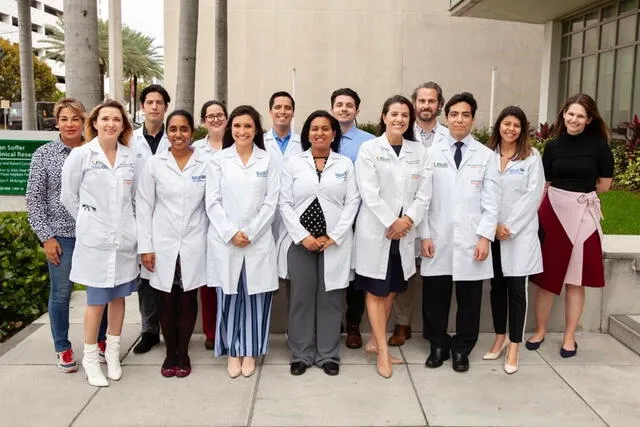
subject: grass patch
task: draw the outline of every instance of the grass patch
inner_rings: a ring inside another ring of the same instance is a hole
[[[604,234],[640,235],[640,194],[626,191],[610,191],[600,195],[601,202],[604,219],[601,224],[603,229]]]

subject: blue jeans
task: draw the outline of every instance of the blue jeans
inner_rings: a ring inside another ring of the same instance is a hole
[[[56,352],[61,352],[71,348],[71,344],[68,339],[69,321],[69,309],[71,293],[73,289],[73,284],[69,278],[75,242],[75,238],[55,237],[62,249],[62,253],[60,256],[60,264],[56,266],[49,262],[48,263],[51,284],[48,303],[48,308],[52,335]],[[107,310],[105,309],[97,340],[101,341],[106,339],[107,319]]]

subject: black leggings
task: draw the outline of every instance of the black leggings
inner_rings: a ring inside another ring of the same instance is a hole
[[[504,277],[502,272],[500,250],[500,241],[496,240],[491,244],[494,272],[494,277],[491,281],[491,288],[490,295],[494,329],[496,334],[506,334],[507,326],[507,312],[509,323],[509,339],[511,342],[518,343],[522,342],[524,331],[527,308],[527,276],[513,277]]]
[[[188,348],[190,339],[194,328],[197,315],[197,289],[184,292],[182,285],[179,259],[177,260],[173,286],[171,292],[158,292],[159,312],[160,324],[166,347],[166,358],[162,366],[167,369],[176,366],[183,368],[191,367],[188,355]]]

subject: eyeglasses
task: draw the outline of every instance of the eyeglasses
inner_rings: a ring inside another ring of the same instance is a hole
[[[219,113],[217,114],[210,114],[205,116],[205,119],[208,121],[220,120],[219,121],[226,119],[226,115],[223,113]]]

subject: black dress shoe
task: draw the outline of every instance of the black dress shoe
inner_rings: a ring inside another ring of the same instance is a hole
[[[562,358],[567,358],[574,357],[577,353],[578,346],[576,341],[575,343],[575,349],[573,350],[567,350],[563,348],[565,347],[561,347],[560,354]]]
[[[469,367],[469,360],[467,354],[463,353],[454,352],[453,355],[452,366],[454,371],[459,372],[464,372],[468,371]]]
[[[325,374],[332,376],[338,375],[340,367],[338,363],[332,362],[327,362],[322,367]]]
[[[542,340],[538,342],[534,342],[526,341],[525,343],[525,347],[529,350],[531,351],[538,350],[541,345],[544,341],[544,337]]]
[[[307,368],[306,364],[303,362],[297,361],[299,362],[292,362],[290,365],[290,372],[292,375],[297,376],[301,375],[305,373]]]
[[[159,343],[159,335],[151,333],[142,333],[141,339],[132,351],[136,354],[142,354],[148,352],[151,348]]]
[[[449,359],[449,351],[445,351],[443,348],[437,347],[433,347],[430,354],[425,363],[426,366],[430,368],[436,368],[442,366],[443,362]]]

